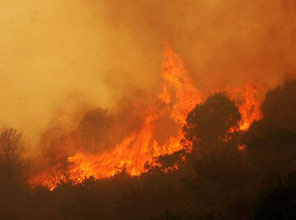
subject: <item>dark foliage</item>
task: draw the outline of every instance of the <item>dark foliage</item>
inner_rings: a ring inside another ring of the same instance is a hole
[[[201,148],[204,146],[210,147],[211,145],[215,145],[222,142],[227,142],[231,139],[233,134],[230,131],[231,128],[236,128],[239,120],[242,118],[237,107],[234,102],[229,99],[226,93],[216,93],[208,98],[204,103],[195,107],[189,114],[187,118],[187,123],[183,129],[186,139],[190,141],[197,147],[197,145]]]
[[[292,173],[283,177],[279,175],[270,180],[267,186],[259,195],[253,207],[254,211],[254,220],[271,220],[276,219],[287,220],[296,219],[296,173]]]
[[[236,127],[240,117],[238,109],[225,93],[218,93],[211,96],[202,104],[196,106],[188,116],[184,130],[186,138],[181,144],[187,145],[188,141],[193,143],[195,147],[192,151],[183,150],[169,155],[165,155],[158,158],[158,166],[146,164],[147,172],[138,177],[130,177],[124,170],[113,178],[97,180],[90,178],[77,185],[73,184],[69,181],[62,183],[52,191],[42,187],[32,188],[28,186],[26,178],[29,167],[27,162],[21,157],[22,147],[21,134],[12,129],[3,131],[0,135],[0,219],[12,219],[75,220],[140,220],[162,219],[167,220],[224,220],[273,219],[277,220],[296,219],[295,213],[296,207],[296,159],[295,81],[290,81],[284,85],[268,92],[262,105],[263,119],[254,123],[248,131],[243,134],[230,129]],[[99,131],[109,133],[115,132],[114,117],[101,110],[97,110],[87,114],[80,124],[81,146],[89,141],[90,148],[84,150],[92,152],[101,150],[91,147],[104,142],[104,135],[95,133]],[[246,151],[242,152],[237,150],[238,144],[246,144]],[[94,129],[94,133],[84,134],[85,131]]]
[[[296,80],[290,80],[283,85],[267,92],[265,100],[262,104],[262,112],[265,119],[273,122],[281,128],[288,130],[292,130],[296,131],[296,113],[295,115],[296,109]]]

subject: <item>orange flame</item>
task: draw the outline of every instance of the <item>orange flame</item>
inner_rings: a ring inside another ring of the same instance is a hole
[[[256,91],[257,91],[255,87],[249,84],[246,86],[246,90],[244,94],[245,100],[244,104],[241,106],[240,107],[240,111],[242,118],[242,119],[239,124],[239,127],[241,131],[245,131],[248,130],[248,129],[255,120],[258,120],[262,118],[262,114],[260,109],[261,101],[259,101],[256,97]]]
[[[154,164],[158,156],[173,153],[184,148],[179,141],[183,138],[182,127],[185,123],[187,114],[194,108],[194,106],[202,101],[201,93],[196,90],[184,66],[184,62],[167,44],[165,47],[164,60],[160,75],[162,82],[162,90],[156,101],[151,106],[147,106],[144,112],[144,122],[141,128],[137,131],[133,132],[129,135],[111,151],[107,151],[102,153],[92,154],[88,154],[84,152],[79,152],[68,158],[69,166],[66,179],[64,174],[54,169],[49,173],[44,174],[31,180],[31,185],[44,185],[53,189],[62,181],[69,179],[76,184],[91,176],[97,179],[110,177],[118,173],[124,169],[130,176],[136,176],[146,171],[144,167],[146,163]],[[168,114],[171,120],[175,122],[179,127],[176,136],[168,138],[165,143],[161,145],[155,140],[154,133],[155,123],[157,119],[161,118],[164,114]]]
[[[185,124],[188,113],[198,104],[202,102],[202,95],[194,86],[185,67],[183,60],[176,54],[168,44],[165,45],[164,60],[162,66],[160,75],[162,82],[162,88],[158,98],[143,111],[144,122],[139,130],[132,132],[120,143],[111,150],[103,152],[92,154],[81,151],[67,158],[67,167],[63,169],[63,165],[57,165],[53,168],[32,179],[30,182],[33,186],[40,185],[53,189],[61,182],[70,181],[77,184],[90,177],[97,179],[108,178],[123,171],[132,176],[137,176],[146,171],[145,164],[157,165],[156,158],[162,155],[171,154],[186,147],[179,142],[183,139],[182,127]],[[243,101],[237,101],[242,118],[238,125],[240,131],[246,131],[254,121],[262,117],[260,110],[260,102],[257,96],[257,92],[256,87],[248,85],[244,88],[233,88],[229,90],[230,96],[240,95],[239,100],[243,95]],[[160,145],[155,137],[155,128],[158,126],[156,122],[166,115],[177,125],[176,135],[170,137]],[[245,151],[245,146],[238,146],[238,151]],[[177,170],[177,167],[172,168]],[[231,129],[230,132],[235,130]]]
[[[239,150],[237,151],[245,152],[247,147],[245,146],[247,145],[238,145],[237,149]]]
[[[160,100],[169,105],[169,104],[173,103],[171,117],[177,122],[184,124],[186,121],[187,114],[193,109],[195,105],[200,103],[202,101],[202,97],[201,93],[197,91],[188,75],[188,73],[185,68],[183,61],[167,44],[165,48],[165,60],[162,66],[162,70],[160,75],[163,83],[162,86],[162,91],[159,96]]]

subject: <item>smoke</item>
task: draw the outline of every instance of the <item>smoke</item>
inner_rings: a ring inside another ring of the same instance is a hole
[[[14,2],[6,1],[1,1],[0,6],[3,10],[0,16],[1,35],[0,40],[1,53],[0,58],[1,65],[0,70],[1,77],[0,98],[1,102],[0,119],[4,126],[11,126],[23,131],[27,140],[35,142],[39,135],[39,131],[47,126],[58,111],[63,107],[66,112],[73,111],[85,103],[96,105],[109,106],[108,89],[104,84],[102,74],[104,70],[104,25],[97,15],[90,14],[87,6],[81,1],[63,1],[55,0],[47,1],[31,0],[27,1],[19,0]]]
[[[167,40],[171,42],[179,54],[184,57],[199,88],[207,91],[228,85],[238,85],[250,81],[265,81],[269,86],[273,86],[295,70],[294,42],[295,34],[295,4],[291,1],[274,0],[252,1],[218,0],[204,1],[194,1],[190,0],[180,1],[155,0],[134,2],[129,0],[119,1],[104,1],[107,8],[108,19],[119,30],[118,36],[132,35],[134,39],[134,45],[146,51],[145,56],[153,55],[161,50],[161,42]],[[143,59],[141,55],[137,55],[137,62]],[[141,67],[147,69],[148,65]],[[149,71],[154,70],[150,67]]]
[[[141,0],[137,1],[127,0],[75,0],[71,1],[61,0],[42,1],[34,0],[25,1],[20,0],[12,2],[1,0],[0,7],[6,9],[0,14],[1,30],[0,44],[1,50],[0,60],[1,64],[0,71],[2,82],[0,89],[1,113],[0,121],[3,126],[11,126],[24,131],[26,139],[35,143],[44,131],[56,126],[63,130],[69,131],[79,123],[88,109],[100,107],[112,109],[117,106],[117,101],[122,100],[122,96],[134,97],[138,88],[152,94],[160,90],[160,80],[159,75],[164,42],[169,42],[185,60],[196,87],[206,95],[230,87],[240,86],[246,83],[259,81],[269,87],[277,85],[295,72],[295,5],[294,1],[273,0],[251,1],[223,0],[195,0]]]

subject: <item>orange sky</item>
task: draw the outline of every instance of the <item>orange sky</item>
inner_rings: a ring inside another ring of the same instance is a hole
[[[171,42],[176,50],[185,60],[197,87],[206,93],[216,89],[223,88],[229,84],[237,86],[243,81],[258,80],[266,80],[268,84],[274,85],[295,70],[295,30],[295,4],[291,1],[276,0],[248,1],[226,0],[197,1],[189,0],[180,1],[176,0],[70,0],[17,0],[13,1],[3,0],[0,4],[0,74],[1,78],[0,91],[0,126],[16,128],[25,132],[25,138],[35,141],[39,131],[45,128],[57,112],[64,112],[65,121],[71,121],[72,112],[84,105],[110,107],[119,96],[128,92],[127,88],[136,87],[153,92],[159,88],[159,74],[162,57],[163,42],[167,40]]]
[[[1,78],[0,91],[0,117],[1,123],[7,126],[12,126],[25,131],[25,136],[30,136],[47,124],[52,112],[64,105],[76,106],[68,99],[74,99],[88,101],[88,100],[104,106],[108,105],[108,90],[103,81],[101,74],[103,70],[102,63],[106,35],[105,24],[86,7],[81,1],[39,0],[0,1],[0,46],[1,50],[0,57],[0,74]]]

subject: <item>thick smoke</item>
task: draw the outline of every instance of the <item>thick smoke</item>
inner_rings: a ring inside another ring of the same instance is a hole
[[[1,102],[0,115],[0,194],[4,199],[0,203],[0,214],[5,219],[57,219],[93,219],[99,216],[103,219],[150,219],[154,216],[160,216],[164,210],[167,219],[172,209],[187,219],[215,219],[229,219],[251,219],[253,199],[266,177],[295,171],[296,120],[295,115],[295,81],[289,81],[281,87],[276,87],[295,75],[296,3],[292,0],[253,0],[247,1],[225,0],[141,0],[17,0],[13,1],[0,1],[0,49]],[[190,77],[179,80],[178,75],[184,67],[171,57],[167,65],[162,66],[164,45],[170,45],[169,53],[175,57],[173,50],[184,59]],[[263,206],[270,204],[268,197],[257,201],[259,218],[262,210],[278,210]],[[285,196],[295,195],[295,177],[292,184]],[[189,111],[197,104],[187,119],[178,116],[185,111]],[[160,83],[164,83],[172,90],[182,89],[173,95]],[[163,68],[168,68],[167,75],[159,74]],[[133,164],[141,165],[140,169],[131,169]],[[49,187],[45,189],[31,187],[41,185]],[[289,204],[275,199],[275,204]],[[153,153],[159,158],[144,157]],[[160,146],[169,149],[162,154]],[[225,119],[234,120],[225,126]],[[56,188],[52,193],[47,190]]]
[[[131,35],[134,39],[134,45],[144,51],[145,59],[139,54],[135,59],[134,63],[141,63],[150,56],[160,52],[163,41],[167,40],[171,42],[180,54],[185,58],[198,87],[206,92],[223,88],[230,85],[235,86],[251,81],[263,81],[269,86],[274,86],[291,74],[295,68],[295,58],[293,50],[295,44],[293,40],[295,36],[295,13],[293,9],[296,5],[291,1],[274,0],[254,1],[245,2],[232,0],[221,1],[217,0],[207,1],[193,1],[189,0],[181,1],[136,1],[124,0],[126,1],[105,1],[107,8],[107,19],[111,21],[118,31],[118,37]],[[151,73],[157,62],[155,58],[155,64],[150,67],[141,67]],[[134,71],[134,66],[130,65],[130,72]],[[123,49],[123,57],[127,55]],[[128,49],[131,45],[126,45]]]
[[[1,70],[2,84],[0,96],[2,101],[1,120],[3,126],[11,126],[24,131],[27,141],[38,140],[46,127],[52,128],[57,124],[67,132],[78,124],[87,110],[86,105],[91,109],[99,107],[113,109],[122,96],[134,97],[139,88],[146,93],[154,94],[160,90],[159,74],[164,42],[169,42],[185,60],[196,87],[206,95],[226,88],[259,82],[266,87],[275,86],[291,75],[295,69],[295,2],[282,0],[244,1],[227,0],[195,1],[191,0],[179,1],[158,0],[142,1],[89,0],[61,1],[53,0],[48,2],[32,0],[26,2],[20,1],[16,3],[1,2],[1,7],[7,9],[1,15],[2,32],[1,37],[1,45],[3,49],[0,59],[2,64]],[[62,121],[64,114],[67,118]]]

